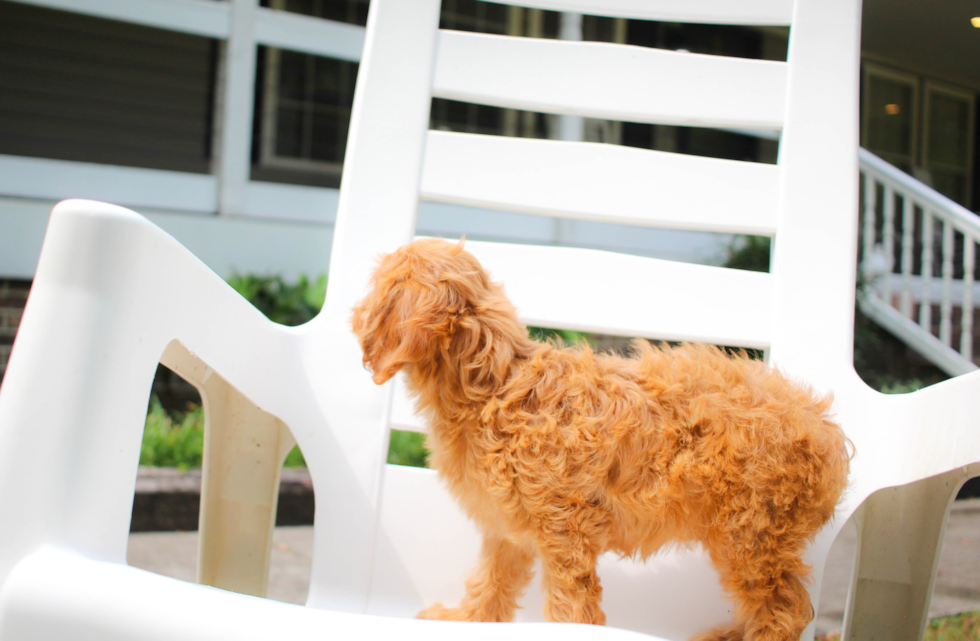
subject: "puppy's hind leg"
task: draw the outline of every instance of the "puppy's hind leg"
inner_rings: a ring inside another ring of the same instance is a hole
[[[503,538],[484,536],[479,563],[466,583],[466,594],[458,608],[447,608],[437,603],[419,612],[416,618],[463,621],[502,622],[512,621],[518,606],[517,601],[532,578],[533,551],[530,547],[518,545]]]
[[[690,641],[743,641],[745,634],[745,629],[743,624],[729,624],[721,625],[691,637]]]
[[[797,641],[812,618],[814,613],[805,583],[809,569],[802,560],[803,549],[791,550],[791,545],[782,546],[778,540],[770,540],[768,546],[761,536],[759,543],[752,552],[739,554],[740,563],[736,564],[731,557],[716,565],[721,573],[723,586],[736,603],[736,624],[725,630],[725,626],[708,632],[698,639],[739,640],[743,638],[749,641]]]

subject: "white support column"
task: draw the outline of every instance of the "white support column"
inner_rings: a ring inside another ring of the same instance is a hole
[[[232,7],[231,32],[227,41],[223,43],[219,72],[215,125],[214,172],[218,178],[219,192],[218,205],[220,214],[243,214],[246,210],[246,189],[250,174],[256,68],[256,51],[255,28],[257,12],[259,4],[258,0],[230,0]]]

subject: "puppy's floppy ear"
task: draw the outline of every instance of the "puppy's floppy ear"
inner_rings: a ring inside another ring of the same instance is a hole
[[[417,283],[406,282],[394,287],[382,296],[371,296],[355,308],[352,317],[352,327],[360,340],[364,355],[363,364],[373,372],[373,379],[376,384],[384,384],[405,365],[422,360],[432,347],[434,298]]]

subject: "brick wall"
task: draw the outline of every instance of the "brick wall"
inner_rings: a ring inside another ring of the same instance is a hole
[[[30,281],[16,280],[0,280],[0,380],[2,380],[9,358],[12,346],[26,302],[31,283]]]

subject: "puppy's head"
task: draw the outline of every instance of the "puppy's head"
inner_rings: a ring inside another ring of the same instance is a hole
[[[482,267],[474,257],[463,249],[463,240],[458,245],[436,239],[421,239],[381,257],[370,281],[369,292],[352,310],[351,325],[361,345],[364,365],[373,372],[373,381],[378,384],[386,382],[403,367],[431,358],[439,349],[447,347],[453,336],[463,326],[475,325],[472,310],[479,300],[492,293],[493,286]]]

